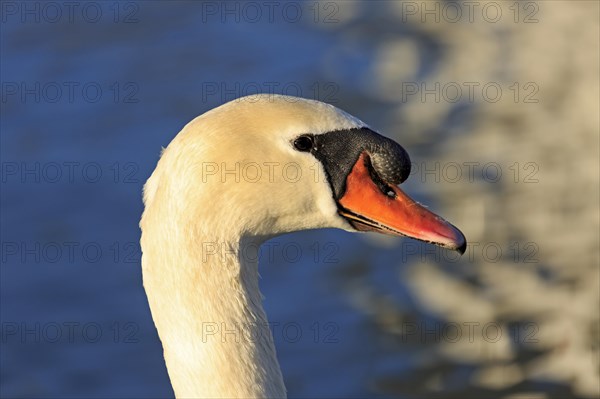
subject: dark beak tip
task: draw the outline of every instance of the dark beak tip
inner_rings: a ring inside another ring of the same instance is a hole
[[[456,242],[455,250],[461,254],[459,255],[463,255],[466,251],[467,245],[467,241],[463,233],[455,227],[453,226],[455,230],[456,235],[455,238],[455,244]]]
[[[467,244],[466,240],[464,238],[462,243],[458,248],[457,246],[456,251],[460,253],[460,255],[462,255],[466,252]]]

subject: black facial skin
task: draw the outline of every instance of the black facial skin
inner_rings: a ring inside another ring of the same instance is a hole
[[[373,180],[384,194],[389,195],[388,185],[396,185],[401,183],[409,176],[411,165],[409,156],[402,146],[391,140],[367,128],[356,128],[347,130],[339,130],[317,135],[305,134],[298,136],[294,141],[294,145],[297,150],[306,152],[310,151],[322,164],[334,194],[334,198],[337,202],[342,198],[346,190],[346,179],[362,153],[366,152],[369,156],[367,166]]]

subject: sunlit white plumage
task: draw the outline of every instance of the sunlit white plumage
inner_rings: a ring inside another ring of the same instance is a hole
[[[203,114],[188,124],[168,146],[144,189],[145,210],[141,222],[143,279],[154,321],[163,344],[165,359],[175,394],[181,398],[282,398],[286,392],[259,290],[257,256],[248,256],[248,249],[256,250],[262,242],[276,235],[301,230],[328,227],[408,236],[463,252],[467,242],[459,230],[409,197],[398,187],[410,174],[410,160],[406,151],[397,143],[376,133],[359,120],[332,106],[320,102],[285,96],[257,95],[236,100]]]
[[[258,284],[258,265],[249,258],[237,255],[241,246],[257,245],[274,235],[305,229],[328,227],[351,229],[350,225],[338,215],[326,177],[311,157],[293,150],[289,142],[300,133],[318,133],[365,126],[361,121],[332,106],[314,101],[284,96],[258,95],[234,101],[201,115],[186,126],[164,151],[156,169],[144,187],[145,210],[142,219],[143,278],[154,320],[163,344],[167,368],[176,395],[181,398],[238,397],[285,397],[286,393],[273,342],[262,305]],[[257,181],[246,179],[240,173],[249,162],[261,166],[262,177]],[[222,335],[225,329],[235,330],[237,325],[259,337],[256,343],[237,334]],[[222,175],[222,167],[234,171],[237,163],[241,177],[236,181],[235,173]],[[297,180],[288,176],[298,169],[303,175]]]

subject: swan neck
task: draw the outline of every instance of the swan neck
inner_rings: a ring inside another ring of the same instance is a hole
[[[262,296],[259,290],[257,257],[247,255],[249,248],[258,248],[260,241],[256,239],[229,238],[225,239],[207,234],[192,234],[188,228],[181,231],[171,231],[168,238],[143,229],[142,239],[144,284],[149,300],[152,313],[163,347],[168,372],[177,397],[285,397],[286,393],[270,328],[262,304]],[[162,225],[158,232],[169,232]]]

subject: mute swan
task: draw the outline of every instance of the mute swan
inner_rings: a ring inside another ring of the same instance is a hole
[[[353,231],[376,231],[387,234],[404,235],[463,252],[466,246],[465,238],[459,230],[406,196],[398,187],[410,174],[410,161],[407,153],[399,144],[376,133],[361,121],[330,105],[316,101],[278,95],[255,95],[235,100],[205,113],[187,124],[163,152],[156,168],[144,187],[145,209],[140,223],[141,235],[143,281],[154,321],[163,345],[165,361],[175,394],[180,398],[221,398],[286,397],[286,392],[258,286],[257,258],[243,255],[243,250],[280,234],[301,230],[330,227]]]

